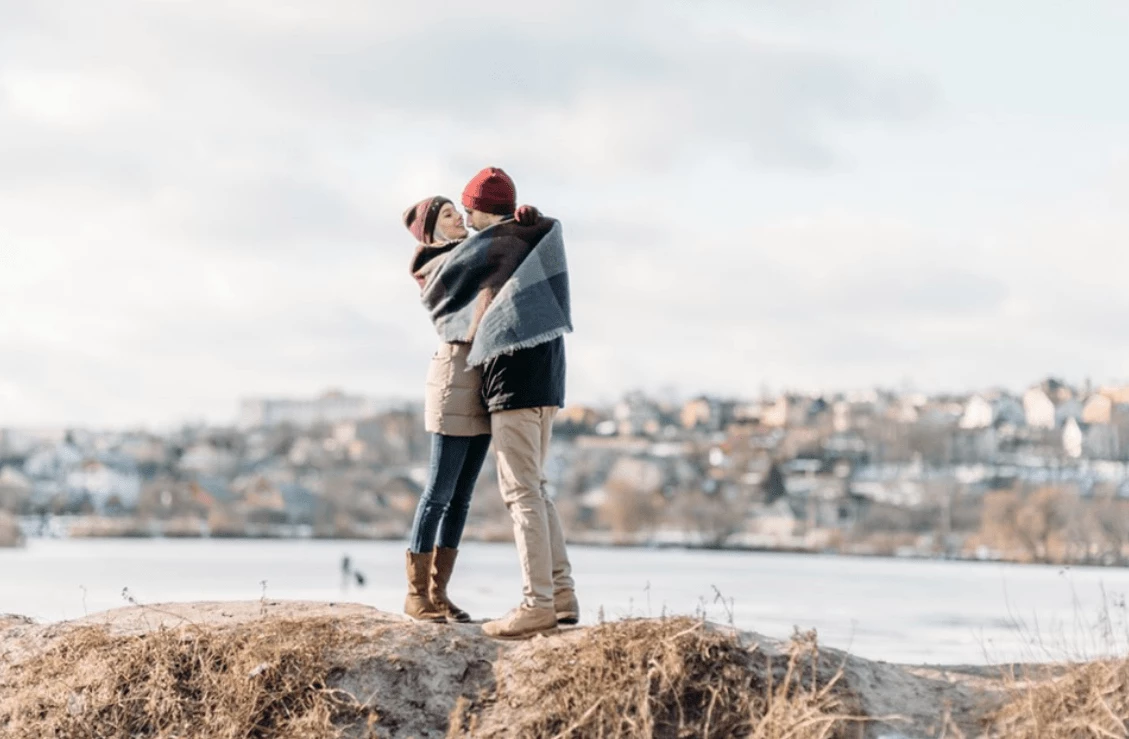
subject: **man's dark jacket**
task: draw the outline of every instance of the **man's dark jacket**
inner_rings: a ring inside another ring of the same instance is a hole
[[[566,369],[565,345],[563,337],[559,337],[531,348],[519,350],[510,355],[503,355],[487,361],[483,367],[483,400],[490,413],[547,406],[563,407],[565,397]],[[528,228],[512,219],[495,226],[500,232],[511,228],[516,233],[524,232]],[[535,210],[534,219],[540,220]]]
[[[544,406],[563,406],[565,394],[566,364],[564,338],[559,337],[531,348],[519,350],[510,355],[503,355],[487,361],[483,367],[483,378],[482,389],[484,402],[490,413]]]

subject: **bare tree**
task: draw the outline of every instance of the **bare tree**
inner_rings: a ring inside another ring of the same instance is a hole
[[[668,520],[690,532],[697,534],[703,544],[710,547],[722,547],[735,534],[742,530],[742,524],[744,517],[741,507],[727,501],[721,495],[709,495],[702,491],[693,491],[678,494],[669,508]]]
[[[1129,501],[1116,498],[1094,500],[1087,508],[1083,535],[1096,546],[1098,558],[1108,563],[1122,565],[1126,563],[1126,547],[1129,542]]]
[[[1048,562],[1067,556],[1068,531],[1072,520],[1070,510],[1077,502],[1073,495],[1060,488],[1049,487],[1039,489],[1025,497],[1013,491],[991,493],[986,496],[981,528],[981,538],[984,543],[1001,551],[1006,555],[1020,558],[1027,561]]]
[[[661,509],[656,500],[657,496],[629,484],[620,478],[609,482],[605,488],[606,497],[599,510],[599,519],[602,524],[610,528],[613,533],[618,536],[630,535],[652,530],[657,522]]]

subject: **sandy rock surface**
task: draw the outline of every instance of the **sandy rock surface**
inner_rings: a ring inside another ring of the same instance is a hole
[[[284,621],[300,631],[303,621],[331,619],[358,637],[351,647],[334,654],[329,684],[368,705],[378,706],[381,719],[377,735],[393,737],[442,737],[453,710],[460,701],[479,699],[493,690],[499,675],[524,658],[530,649],[558,645],[563,656],[584,648],[587,629],[581,626],[529,643],[499,642],[486,637],[477,624],[453,625],[422,624],[365,606],[347,603],[282,602],[265,600],[249,602],[211,602],[161,604],[123,608],[57,624],[37,625],[21,617],[0,615],[0,687],[14,674],[12,668],[46,649],[73,630],[93,626],[117,635],[140,635],[171,628],[215,630]],[[866,660],[831,650],[821,650],[821,657],[842,668],[844,687],[855,695],[868,718],[864,735],[872,739],[923,739],[941,736],[946,721],[974,737],[984,710],[992,705],[1000,688],[994,668],[948,667],[910,667]],[[743,632],[740,643],[769,655],[785,653],[788,644]]]

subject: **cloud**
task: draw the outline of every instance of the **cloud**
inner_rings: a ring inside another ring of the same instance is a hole
[[[936,129],[950,97],[938,70],[878,43],[832,44],[817,29],[831,3],[702,4],[490,1],[391,5],[363,0],[167,1],[0,0],[0,417],[4,423],[158,423],[196,414],[230,419],[240,394],[312,394],[332,384],[371,394],[417,397],[434,339],[405,268],[412,246],[398,219],[404,207],[427,194],[452,194],[483,164],[501,164],[518,178],[519,196],[564,219],[573,273],[577,334],[569,340],[572,398],[611,397],[632,386],[753,393],[765,380],[795,386],[870,384],[914,375],[943,385],[1027,377],[1080,356],[1096,374],[1129,373],[1113,316],[1124,314],[1117,261],[1129,230],[1116,205],[1126,201],[1124,170],[1098,189],[1076,186],[1078,201],[1027,201],[1021,218],[989,202],[979,223],[943,211],[976,182],[938,183],[915,156],[934,147],[973,181],[991,157],[972,149],[942,148]],[[890,176],[904,184],[884,202],[867,202],[858,194],[891,193]],[[1086,300],[1058,300],[1093,286],[1101,288]]]
[[[179,152],[239,143],[254,152],[254,136],[328,148],[336,135],[356,147],[371,139],[378,147],[382,127],[416,125],[461,144],[528,159],[533,165],[578,174],[569,163],[611,171],[648,171],[657,160],[668,169],[678,158],[719,152],[776,168],[826,168],[840,160],[832,141],[835,126],[900,122],[929,112],[932,84],[920,75],[888,74],[864,59],[725,31],[695,30],[650,5],[582,2],[529,9],[514,3],[398,9],[340,1],[316,10],[313,3],[143,3],[114,0],[99,11],[103,34],[82,34],[77,26],[92,10],[78,4],[55,1],[39,20],[42,49],[54,52],[52,62],[15,60],[5,72],[9,116],[52,127],[56,144],[75,128],[94,129],[91,148],[107,143],[121,157],[129,141],[141,165],[159,169]]]
[[[1129,236],[1129,222],[1122,216],[1081,226],[1075,204],[1067,203],[1042,215],[1047,223],[1002,220],[980,238],[995,247],[975,244],[965,251],[938,242],[926,231],[897,221],[833,212],[758,226],[736,238],[724,238],[724,225],[709,224],[653,235],[641,223],[638,232],[652,237],[617,258],[615,271],[602,270],[604,244],[588,241],[573,247],[578,330],[586,337],[574,366],[573,383],[586,394],[600,395],[600,386],[677,387],[688,394],[704,386],[746,396],[767,377],[778,386],[818,389],[900,384],[908,377],[933,390],[1023,384],[1049,371],[1081,380],[1081,372],[1106,382],[1129,374],[1120,320],[1129,308],[1110,261],[1129,266],[1112,244]],[[612,233],[632,233],[630,225],[611,220]],[[594,222],[584,224],[584,234],[600,230]],[[590,344],[615,350],[587,351]]]

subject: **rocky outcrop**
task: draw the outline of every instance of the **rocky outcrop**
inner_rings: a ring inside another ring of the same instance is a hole
[[[782,642],[689,619],[649,619],[573,628],[521,643],[493,641],[477,625],[425,625],[357,604],[261,602],[168,604],[125,608],[70,622],[41,626],[16,617],[0,617],[0,735],[7,737],[72,736],[213,736],[245,723],[264,737],[596,736],[618,730],[621,736],[729,736],[750,733],[758,721],[807,722],[797,737],[919,738],[978,734],[984,712],[997,704],[1001,687],[993,669],[908,667],[865,660],[819,647],[810,635]]]

